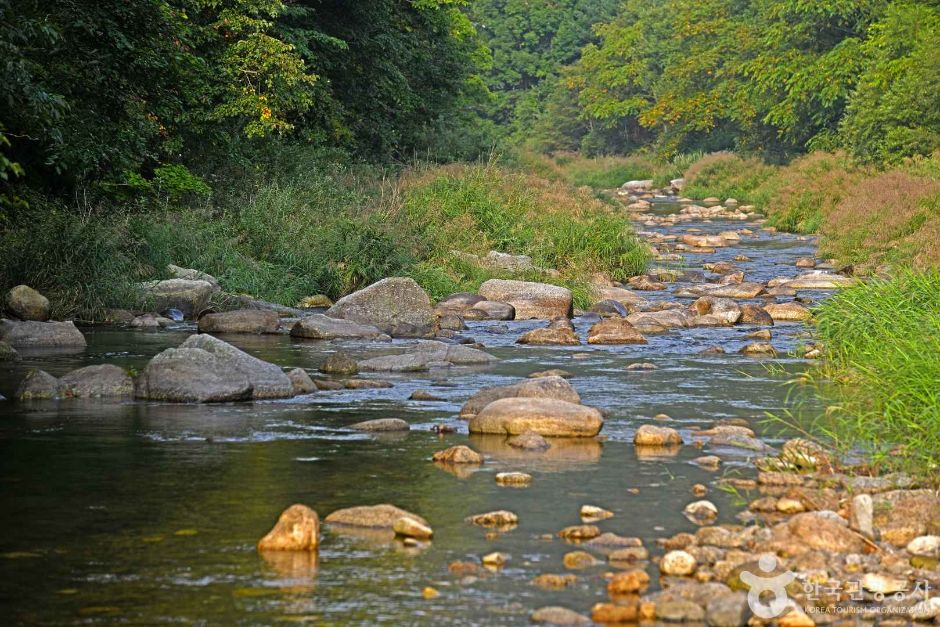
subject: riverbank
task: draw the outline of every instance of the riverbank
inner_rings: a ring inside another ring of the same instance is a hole
[[[32,198],[32,207],[16,212],[4,226],[0,253],[0,285],[28,284],[52,297],[55,317],[78,317],[92,321],[111,308],[144,308],[133,287],[139,282],[169,278],[168,265],[200,269],[217,277],[224,291],[294,307],[304,298],[322,293],[333,300],[387,276],[412,276],[437,299],[455,291],[474,290],[487,278],[545,278],[573,289],[580,307],[588,305],[585,290],[592,273],[604,272],[621,280],[643,271],[648,255],[635,239],[629,220],[588,191],[494,163],[437,167],[417,167],[396,173],[317,162],[305,170],[247,184],[214,199],[187,197],[103,207],[68,207],[47,198]],[[504,257],[486,257],[494,249]]]

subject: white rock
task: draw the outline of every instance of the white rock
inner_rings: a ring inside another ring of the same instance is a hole
[[[695,557],[685,551],[679,550],[674,550],[664,555],[659,566],[661,572],[666,575],[684,576],[691,575],[695,570],[697,563]]]

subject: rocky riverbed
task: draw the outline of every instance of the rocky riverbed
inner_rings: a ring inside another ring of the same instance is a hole
[[[409,280],[390,279],[317,311],[265,307],[244,299],[241,312],[203,315],[198,324],[155,315],[114,314],[128,326],[47,323],[41,296],[19,289],[7,307],[36,322],[4,322],[0,392],[13,400],[0,402],[0,478],[4,483],[0,548],[1,604],[14,622],[310,622],[316,624],[575,624],[649,621],[731,625],[762,622],[801,625],[868,620],[900,624],[937,617],[939,504],[934,487],[905,476],[860,478],[825,451],[761,422],[765,413],[787,406],[787,381],[816,355],[805,321],[813,302],[854,279],[813,258],[814,240],[766,230],[752,209],[716,200],[698,204],[656,197],[635,186],[624,193],[629,212],[658,255],[648,273],[621,286],[597,276],[593,312],[574,311],[566,289],[498,280],[435,305]],[[219,289],[213,278],[179,268],[180,278],[146,287],[160,291],[161,307],[191,318]],[[773,606],[780,618],[756,617],[746,595],[748,577],[786,576],[787,607]]]

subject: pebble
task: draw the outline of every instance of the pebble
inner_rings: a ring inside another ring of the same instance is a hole
[[[607,587],[608,593],[612,596],[641,593],[648,587],[650,579],[648,574],[644,570],[638,569],[627,571],[615,574],[610,580]]]
[[[611,518],[614,516],[613,512],[596,506],[586,504],[581,506],[580,513],[582,520],[587,521],[596,521]]]
[[[493,552],[482,556],[481,561],[485,566],[499,568],[509,561],[510,556],[504,553],[498,552]]]
[[[683,550],[674,550],[664,555],[661,560],[659,566],[661,572],[666,575],[683,576],[691,575],[695,571],[697,564],[696,558],[689,553]]]
[[[573,551],[565,554],[563,558],[563,563],[566,568],[574,570],[587,568],[593,566],[599,562],[593,555],[585,551]]]
[[[689,504],[684,508],[683,512],[688,519],[698,524],[703,524],[716,520],[718,513],[718,509],[714,504],[707,500],[701,500]]]
[[[567,527],[558,532],[558,536],[567,540],[576,541],[589,540],[597,537],[601,535],[601,531],[597,526],[591,525],[576,525]]]
[[[428,526],[410,517],[401,517],[394,522],[393,529],[396,534],[401,536],[419,539],[431,539],[433,536],[433,530]]]
[[[915,538],[908,543],[906,548],[908,552],[913,555],[929,557],[936,557],[940,551],[940,536],[934,535],[928,535]]]

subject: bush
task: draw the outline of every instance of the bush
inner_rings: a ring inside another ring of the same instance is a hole
[[[827,433],[847,450],[860,448],[871,455],[875,463],[892,467],[909,466],[936,471],[940,456],[940,356],[940,272],[931,271],[923,273],[904,272],[890,281],[877,280],[841,291],[817,309],[818,335],[826,350],[826,358],[822,365],[817,390],[829,409],[812,427],[814,431]]]

